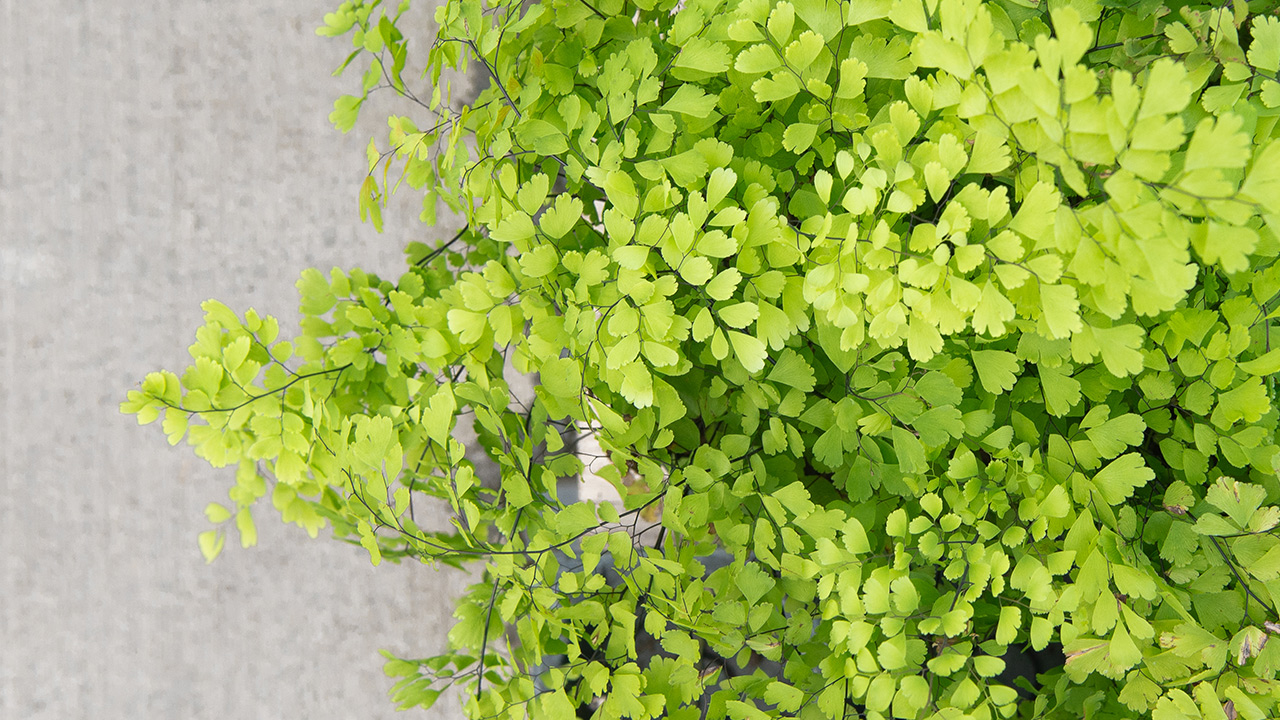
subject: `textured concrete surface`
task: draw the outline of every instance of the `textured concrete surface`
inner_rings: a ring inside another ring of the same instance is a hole
[[[184,367],[204,298],[276,314],[288,328],[297,320],[294,280],[304,267],[356,266],[395,277],[406,240],[430,236],[410,207],[390,213],[383,236],[359,224],[355,201],[365,141],[383,126],[374,107],[352,135],[340,136],[326,121],[334,97],[355,87],[359,77],[330,78],[349,41],[317,38],[313,29],[338,0],[225,0],[218,2],[48,4],[0,0],[0,718],[392,718],[378,647],[426,656],[441,646],[464,575],[408,565],[371,567],[363,551],[283,525],[263,508],[258,548],[229,547],[214,565],[205,566],[195,545],[205,503],[224,498],[231,472],[210,469],[183,447],[169,449],[158,427],[140,428],[116,410],[125,393],[150,369]],[[458,717],[456,705],[442,702],[432,717]]]

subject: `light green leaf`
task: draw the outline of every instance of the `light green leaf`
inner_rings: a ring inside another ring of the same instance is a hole
[[[1005,645],[1011,645],[1015,640],[1021,625],[1021,611],[1019,607],[1010,605],[1001,608],[996,633],[996,641]]]
[[[848,56],[860,60],[867,68],[866,77],[903,80],[909,77],[916,66],[909,58],[910,47],[901,37],[895,35],[887,38],[867,33],[860,33],[855,36],[848,51]]]
[[[251,346],[251,342],[249,336],[242,336],[229,343],[223,350],[223,363],[227,371],[232,372],[239,369],[247,356]]]
[[[622,267],[629,270],[638,270],[644,265],[648,258],[650,250],[649,246],[631,245],[617,248],[612,252],[613,259]]]
[[[922,474],[928,472],[928,464],[926,459],[925,448],[921,441],[910,431],[900,426],[894,425],[891,432],[895,454],[898,458],[899,465],[903,473],[910,474]]]
[[[935,31],[919,35],[914,42],[912,56],[916,64],[925,67],[934,67],[939,68],[962,80],[967,80],[972,76],[973,68],[966,50],[963,45],[944,38],[941,33]]]
[[[1263,376],[1272,375],[1280,372],[1280,347],[1268,352],[1261,356],[1254,359],[1238,363],[1237,367],[1252,375]]]
[[[714,271],[712,264],[705,257],[688,257],[680,264],[678,271],[681,277],[687,282],[693,285],[702,285],[712,278]]]
[[[1125,623],[1117,621],[1110,643],[1110,662],[1115,669],[1122,672],[1126,671],[1139,663],[1142,658],[1142,654],[1130,635]]]
[[[815,507],[803,483],[797,481],[783,488],[774,491],[773,495],[797,520],[801,520],[809,516],[813,511]]]
[[[985,678],[990,678],[1000,674],[1005,670],[1005,660],[999,657],[995,657],[988,655],[975,655],[972,659],[972,663],[975,671],[979,675]]]
[[[542,368],[539,375],[541,384],[547,391],[556,396],[566,398],[576,398],[581,395],[582,387],[582,374],[578,362],[572,358],[557,358],[546,363]]]
[[[1251,228],[1231,225],[1213,221],[1196,226],[1191,235],[1192,245],[1206,264],[1217,263],[1228,273],[1242,272],[1249,267],[1249,256],[1259,244],[1259,234]]]
[[[791,3],[784,0],[776,5],[770,14],[767,23],[767,28],[774,41],[781,45],[789,42],[795,18],[795,9]]]
[[[630,175],[621,171],[613,170],[605,176],[603,187],[611,204],[622,212],[626,218],[635,218],[638,207],[639,199],[634,182]]]
[[[201,532],[198,536],[198,544],[202,554],[207,564],[212,562],[220,553],[225,543],[225,536],[214,529],[209,531]]]
[[[696,248],[697,252],[707,257],[720,258],[727,258],[733,256],[738,250],[738,244],[735,239],[718,230],[714,230],[705,234],[697,241]]]
[[[838,99],[851,99],[859,97],[865,89],[865,80],[867,76],[867,66],[855,58],[847,58],[840,63],[839,82],[835,94]],[[848,177],[843,173],[841,177]]]
[[[163,429],[167,436],[170,445],[177,445],[186,434],[190,424],[190,415],[175,409],[169,409],[164,414]]]
[[[1252,19],[1251,31],[1252,39],[1248,53],[1248,61],[1253,67],[1275,75],[1280,69],[1280,18],[1259,15]]]
[[[249,508],[245,507],[240,509],[236,514],[235,519],[237,530],[240,536],[242,548],[248,548],[257,545],[257,534],[256,527]]]
[[[1040,284],[1040,289],[1043,317],[1051,339],[1069,338],[1072,333],[1079,332],[1083,326],[1079,313],[1079,304],[1075,288],[1067,285]]]
[[[515,211],[502,220],[497,226],[491,229],[490,236],[493,240],[506,243],[518,243],[529,240],[535,235],[535,228],[530,216],[520,211]]]
[[[1140,445],[1143,441],[1146,425],[1139,415],[1128,413],[1095,425],[1096,420],[1090,420],[1095,417],[1096,410],[1103,410],[1101,417],[1106,417],[1105,406],[1090,412],[1080,425],[1103,459],[1116,458],[1126,447]]]
[[[1250,156],[1250,140],[1248,135],[1241,130],[1243,120],[1236,114],[1227,114],[1217,118],[1204,118],[1198,124],[1187,149],[1184,165],[1185,172],[1203,168],[1221,168],[1234,169],[1243,168]]]
[[[730,331],[727,336],[738,360],[748,372],[755,373],[763,369],[767,354],[765,346],[759,339],[741,332]]]
[[[767,376],[770,381],[777,382],[800,390],[807,393],[813,391],[815,379],[813,370],[807,362],[797,353],[789,348],[784,350]]]
[[[711,173],[708,179],[706,190],[706,198],[708,207],[713,209],[719,206],[720,202],[726,197],[733,188],[737,179],[737,174],[730,168],[715,168]]]
[[[715,42],[699,36],[689,40],[683,47],[672,63],[674,67],[687,69],[696,71],[700,73],[715,74],[722,73],[729,69],[731,56],[727,47],[722,43]]]
[[[689,83],[681,83],[675,94],[662,106],[663,110],[670,112],[677,112],[701,119],[709,117],[718,100],[719,95],[708,95],[699,86]]]
[[[1185,25],[1175,22],[1165,26],[1164,31],[1170,42],[1169,46],[1171,51],[1175,53],[1182,54],[1188,53],[1197,47],[1198,42],[1193,34],[1189,31]]]
[[[548,718],[575,718],[577,712],[575,703],[570,700],[564,689],[542,695],[540,699],[541,711],[540,716]]]
[[[691,333],[694,340],[700,342],[704,341],[711,336],[716,327],[710,309],[704,306],[699,311],[695,317],[692,327]]]
[[[783,140],[783,147],[792,153],[802,153],[811,146],[816,136],[818,126],[814,124],[800,123],[793,123],[784,131]]]
[[[710,297],[715,300],[726,300],[733,295],[742,277],[737,269],[730,268],[720,272],[705,286],[705,290]]]
[[[759,315],[759,309],[756,303],[748,302],[743,302],[717,309],[717,314],[724,323],[730,327],[741,329],[747,327],[756,320]]]
[[[1044,393],[1046,409],[1050,414],[1060,418],[1066,416],[1081,399],[1081,384],[1075,378],[1065,374],[1060,369],[1041,364],[1037,366],[1042,389]]]
[[[358,117],[359,111],[365,98],[348,95],[343,95],[334,102],[334,109],[329,116],[329,121],[340,131],[344,133],[349,132],[354,126]]]
[[[783,682],[773,681],[766,686],[763,697],[766,702],[777,706],[778,710],[785,712],[793,712],[799,709],[804,701],[805,693],[801,689]]]
[[[1095,487],[1105,502],[1110,505],[1119,505],[1132,495],[1135,489],[1143,486],[1155,477],[1154,472],[1146,466],[1141,455],[1137,453],[1128,453],[1115,459],[1095,475],[1093,481]]]
[[[799,38],[786,47],[785,56],[790,67],[802,73],[808,70],[818,56],[825,48],[823,37],[811,31],[805,31],[800,34]]]
[[[565,136],[552,124],[544,120],[533,118],[523,122],[516,127],[516,136],[522,146],[544,156],[554,156],[568,151],[568,146]]]
[[[1020,369],[1020,362],[1014,354],[1004,351],[986,350],[988,351],[972,351],[971,355],[981,383],[987,392],[998,395],[1012,389],[1017,379],[1017,373]]]
[[[530,216],[535,215],[541,208],[546,199],[550,184],[548,176],[544,173],[537,173],[524,184],[520,188],[517,194],[517,200],[522,210]]]
[[[928,361],[943,349],[943,339],[936,326],[932,322],[912,313],[908,323],[907,337],[908,351],[913,360],[924,362]]]
[[[554,271],[559,265],[559,258],[553,245],[541,245],[533,250],[520,256],[519,262],[524,273],[529,277],[538,278],[548,275]]]
[[[231,517],[231,512],[226,508],[220,504],[216,503],[209,503],[205,509],[205,515],[210,523],[219,524],[224,522]]]
[[[776,52],[768,44],[758,44],[749,47],[741,52],[738,56],[734,67],[740,72],[749,74],[764,73],[776,69],[781,65],[781,61]]]
[[[1228,515],[1241,529],[1247,526],[1252,516],[1267,498],[1267,490],[1259,485],[1244,483],[1222,476],[1209,488],[1205,499]]]
[[[505,494],[507,502],[513,507],[524,507],[532,502],[532,495],[528,483],[518,474],[504,475],[502,487]]]
[[[1140,326],[1133,324],[1129,324],[1108,328],[1089,327],[1085,332],[1091,333],[1096,342],[1107,370],[1118,377],[1123,377],[1140,373],[1144,367],[1142,354],[1139,350],[1142,346],[1146,334]]]
[[[962,392],[950,375],[942,371],[934,370],[928,372],[915,382],[914,388],[917,394],[927,403],[933,406],[946,405],[958,405],[963,397]]]
[[[1011,302],[996,288],[995,284],[988,280],[983,289],[977,306],[974,311],[972,321],[973,327],[976,332],[989,334],[993,337],[999,337],[1005,334],[1005,325],[1015,317],[1015,309]]]
[[[581,219],[584,208],[584,204],[580,199],[566,193],[557,196],[553,205],[542,216],[540,220],[541,230],[553,239],[559,239],[565,236]]]
[[[794,75],[785,72],[777,71],[769,77],[759,79],[751,85],[756,101],[763,103],[771,103],[780,102],[796,95],[801,89],[801,85]]]
[[[920,439],[926,447],[942,447],[948,444],[952,438],[959,438],[964,435],[966,427],[962,419],[962,412],[954,406],[942,406],[934,408],[923,413],[909,424],[919,433]]]
[[[1219,395],[1211,417],[1211,422],[1221,430],[1226,430],[1236,423],[1242,421],[1249,423],[1256,423],[1269,411],[1271,406],[1267,390],[1260,377],[1251,376],[1233,388]]]
[[[775,586],[775,580],[760,568],[758,563],[749,562],[736,574],[735,583],[742,592],[749,605],[754,605]]]
[[[660,160],[661,166],[680,187],[691,188],[700,187],[707,176],[708,165],[705,157],[696,150],[690,150],[679,154],[665,157]]]
[[[1011,164],[1008,145],[996,135],[981,130],[973,138],[973,146],[970,151],[970,158],[966,169],[967,173],[986,174],[993,174],[1002,171]]]

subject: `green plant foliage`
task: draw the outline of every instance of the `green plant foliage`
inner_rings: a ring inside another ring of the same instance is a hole
[[[186,372],[150,374],[123,406],[143,423],[161,419],[172,444],[185,438],[211,465],[237,467],[228,505],[212,504],[200,548],[212,560],[232,531],[253,544],[252,508],[267,495],[285,521],[364,545],[372,558],[475,566],[483,575],[460,602],[444,654],[388,662],[400,706],[430,706],[445,685],[461,685],[469,718],[707,718],[1268,718],[1280,716],[1280,483],[1272,320],[1280,313],[1280,24],[1272,1],[1215,5],[1103,0],[546,0],[448,0],[423,61],[430,94],[417,95],[399,12],[353,0],[326,17],[320,35],[351,36],[365,72],[361,92],[335,102],[333,124],[348,131],[370,91],[389,85],[419,117],[391,116],[387,141],[371,145],[359,209],[377,226],[387,198],[401,182],[424,195],[424,222],[442,201],[467,227],[447,241],[408,244],[409,269],[396,281],[353,270],[302,274],[302,333],[282,341],[275,320],[209,301]],[[597,436],[624,504],[560,501],[556,482],[583,470],[557,428],[566,421]],[[1062,643],[1066,660],[1024,698],[1003,674],[1008,649]],[[502,483],[482,485],[452,430],[471,417]],[[487,75],[484,92],[463,108],[452,100],[446,73],[473,63]],[[424,496],[449,504],[453,530],[428,533],[413,518]],[[531,405],[516,404],[509,385],[516,371],[541,377]],[[717,548],[732,560],[711,570]]]

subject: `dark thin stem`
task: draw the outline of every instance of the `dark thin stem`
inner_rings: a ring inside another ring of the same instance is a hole
[[[416,263],[419,267],[423,267],[445,250],[461,239],[466,232],[471,228],[463,227],[454,237],[425,256]]]
[[[278,388],[258,395],[247,395],[247,399],[237,405],[220,408],[211,408],[203,410],[196,410],[173,404],[162,398],[151,394],[152,398],[159,401],[169,409],[200,415],[200,414],[224,412],[232,412],[263,398],[282,392],[298,382],[310,378],[325,375],[336,372],[340,373],[352,365],[347,364],[339,367],[296,376],[293,380]]]
[[[600,11],[585,0],[579,0],[583,5],[587,7],[599,17],[602,19],[607,19],[605,15]]]
[[[477,670],[477,676],[476,697],[478,701],[481,697],[485,668],[485,658],[493,609],[494,609],[500,578],[495,578],[491,595],[486,614],[485,626],[480,650],[479,661],[479,666]]]
[[[482,63],[488,72],[494,83],[502,93],[508,104],[521,120],[523,115],[508,93],[503,83],[498,79],[494,70],[489,64],[486,59],[480,52],[474,42],[467,40],[466,44],[471,47],[476,56]]]
[[[1280,617],[1275,608],[1271,606],[1258,596],[1253,591],[1241,576],[1235,566],[1228,557],[1218,541],[1218,538],[1210,536],[1209,538],[1218,552],[1246,593],[1261,605],[1265,609],[1271,612],[1273,617]]]
[[[1161,37],[1160,33],[1154,33],[1138,37],[1126,39],[1126,40],[1119,42],[1096,46],[1087,51],[1086,54],[1104,50],[1111,49],[1122,46],[1130,40],[1141,41]]]

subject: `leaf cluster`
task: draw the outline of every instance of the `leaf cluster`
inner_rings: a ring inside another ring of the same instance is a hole
[[[549,0],[448,0],[416,78],[398,9],[349,0],[317,32],[353,39],[350,62],[368,61],[360,93],[336,101],[333,124],[348,131],[369,93],[389,87],[419,116],[391,116],[386,143],[371,142],[360,212],[378,227],[387,198],[402,182],[423,195],[425,223],[442,203],[466,221],[460,234],[432,243],[409,243],[407,271],[394,282],[358,270],[303,273],[301,334],[280,341],[275,320],[210,301],[185,373],[153,372],[122,406],[212,463],[238,468],[227,506],[212,503],[200,547],[211,561],[234,526],[245,546],[255,542],[251,509],[266,495],[285,520],[362,545],[372,558],[480,566],[483,575],[460,602],[446,653],[423,659],[388,658],[399,705],[429,707],[446,685],[464,687],[468,717],[723,718],[1272,718],[1280,700],[1280,490],[1275,376],[1280,366],[1271,320],[1280,315],[1280,26],[1273,1],[1214,5],[1148,0]],[[594,435],[605,455],[594,469],[618,490],[622,503],[562,500],[557,489],[585,468],[564,430]],[[1062,644],[1066,660],[1023,696],[1005,666],[1011,649]],[[454,430],[471,421],[501,478],[484,484]],[[476,101],[455,105],[447,79],[476,62],[489,80]],[[424,529],[413,509],[429,497],[453,510],[448,531]],[[511,392],[519,373],[538,373],[532,400]]]

